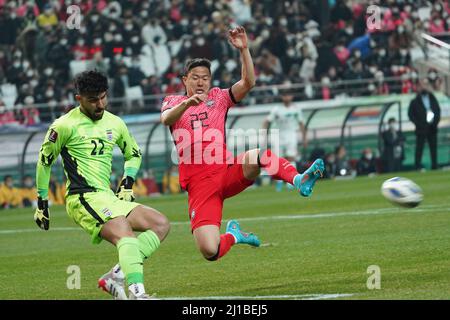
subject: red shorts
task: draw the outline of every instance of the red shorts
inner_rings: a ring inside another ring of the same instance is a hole
[[[192,231],[201,226],[206,225],[216,225],[220,228],[221,224],[223,203],[225,199],[233,196],[241,192],[255,182],[244,177],[242,164],[235,163],[226,167],[221,172],[213,172],[197,179],[192,179],[188,184],[187,189],[188,193],[189,215]]]

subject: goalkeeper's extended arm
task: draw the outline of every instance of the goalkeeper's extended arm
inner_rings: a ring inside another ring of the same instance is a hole
[[[36,168],[36,182],[38,197],[38,207],[35,212],[34,217],[35,222],[42,230],[49,230],[49,218],[48,197],[48,193],[51,170],[51,168],[70,134],[70,129],[55,122],[49,129],[44,139],[44,141],[40,150]]]
[[[45,230],[49,230],[49,219],[48,196],[48,189],[50,177],[51,169],[51,164],[46,163],[41,149],[40,155],[40,159],[37,164],[36,173],[36,180],[38,196],[38,206],[36,210],[34,215],[34,219],[36,223],[41,229]]]

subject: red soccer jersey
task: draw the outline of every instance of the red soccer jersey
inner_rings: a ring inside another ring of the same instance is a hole
[[[222,89],[215,87],[209,90],[207,100],[196,106],[192,106],[186,110],[180,119],[169,127],[177,149],[179,164],[179,179],[181,187],[185,190],[190,180],[194,178],[200,178],[206,175],[211,175],[227,166],[227,160],[232,159],[232,154],[226,150],[226,137],[225,128],[228,109],[235,104],[235,102],[230,89]],[[177,105],[188,98],[186,95],[172,95],[166,97],[163,102],[161,112],[163,112]]]

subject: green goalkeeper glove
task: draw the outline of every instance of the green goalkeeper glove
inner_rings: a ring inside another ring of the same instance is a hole
[[[49,228],[49,217],[48,200],[43,200],[43,199],[39,197],[38,200],[38,207],[35,212],[34,217],[34,219],[36,223],[40,228],[44,230],[48,230]]]
[[[128,176],[122,180],[116,193],[116,196],[121,200],[132,202],[135,200],[134,194],[132,188],[134,183],[134,179]]]

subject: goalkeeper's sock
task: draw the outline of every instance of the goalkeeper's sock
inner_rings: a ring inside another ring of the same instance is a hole
[[[292,184],[295,176],[299,173],[293,165],[286,159],[277,157],[274,153],[273,154],[269,148],[260,154],[258,156],[258,163],[260,167],[265,169],[268,174],[277,180],[282,180],[288,183]]]
[[[128,285],[140,283],[143,284],[143,260],[139,248],[139,241],[137,238],[129,237],[122,237],[117,243],[117,247],[119,255],[119,263],[124,274]]]
[[[208,258],[208,260],[213,261],[217,260],[226,254],[236,242],[236,241],[235,237],[231,234],[230,233],[220,234],[220,241],[219,245],[218,250],[215,256]]]
[[[147,230],[147,231],[141,233],[137,238],[139,242],[139,250],[141,254],[142,259],[144,260],[149,257],[153,252],[157,250],[160,244],[160,240],[156,233],[151,230]]]
[[[145,294],[145,289],[143,284],[141,283],[132,283],[134,284],[130,284],[128,288],[129,293],[131,293],[136,297],[137,297],[141,296]]]

